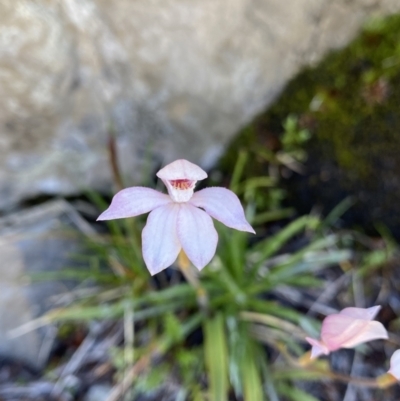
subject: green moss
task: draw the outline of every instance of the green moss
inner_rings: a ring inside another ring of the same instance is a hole
[[[348,193],[355,194],[366,209],[370,211],[372,220],[390,221],[394,218],[387,216],[389,210],[393,211],[393,203],[400,199],[400,152],[400,15],[371,21],[355,41],[346,48],[330,55],[315,68],[307,68],[289,83],[278,101],[243,130],[228,151],[222,163],[226,170],[235,157],[239,148],[255,148],[270,147],[271,135],[279,140],[282,130],[282,124],[288,115],[293,113],[299,117],[300,124],[312,133],[312,139],[305,149],[309,152],[308,175],[300,183],[309,187],[315,199],[307,199],[310,203],[319,200],[330,207]],[[267,171],[260,162],[248,167],[245,173],[250,177]],[[400,213],[397,206],[395,220],[400,226]],[[327,193],[328,202],[324,201],[323,191]],[[319,177],[323,170],[325,177]],[[326,188],[328,180],[330,188]],[[370,218],[365,214],[364,219]]]
[[[388,18],[384,23],[376,23],[368,28],[347,48],[330,56],[315,69],[306,70],[290,83],[280,100],[265,116],[267,120],[272,119],[283,120],[288,113],[293,112],[300,114],[308,113],[316,127],[313,131],[317,140],[328,143],[329,147],[328,154],[332,148],[336,160],[340,167],[353,169],[365,178],[372,173],[373,166],[370,162],[370,156],[380,152],[394,141],[400,144],[400,137],[391,135],[392,127],[388,125],[386,119],[393,113],[397,114],[399,105],[397,96],[392,92],[397,90],[397,82],[400,77],[400,54],[399,50],[400,38],[400,16]],[[374,140],[368,138],[370,130],[376,133]]]

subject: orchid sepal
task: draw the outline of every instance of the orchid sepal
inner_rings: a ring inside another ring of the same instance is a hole
[[[380,310],[380,306],[376,306],[371,308],[344,308],[341,312],[327,316],[322,323],[320,340],[309,338],[305,338],[312,346],[311,357],[312,359],[324,354],[326,355],[341,348],[353,348],[360,344],[370,341],[380,339],[387,339],[388,335],[386,330],[383,325],[379,322],[372,320]]]

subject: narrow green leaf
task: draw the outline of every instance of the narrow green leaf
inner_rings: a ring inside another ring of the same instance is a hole
[[[232,315],[227,318],[227,331],[229,347],[229,375],[230,383],[237,397],[241,397],[242,393],[243,393],[241,375],[241,368],[243,365],[243,359],[245,356],[244,344],[248,341],[249,333],[247,323],[237,320],[236,316]]]
[[[259,370],[257,367],[256,363],[258,352],[257,353],[258,347],[253,347],[250,342],[248,347],[242,368],[242,377],[244,393],[244,401],[260,401],[264,399],[263,394],[263,390],[262,383]]]
[[[234,168],[230,185],[230,189],[234,192],[237,192],[237,189],[241,178],[243,173],[244,168],[248,158],[248,153],[245,151],[240,151],[238,157],[237,161]]]
[[[258,188],[267,187],[271,187],[275,185],[275,180],[270,177],[266,176],[263,176],[259,177],[254,177],[250,178],[245,181],[239,186],[238,185],[236,193],[240,194],[245,193],[254,192]]]
[[[64,321],[68,320],[81,321],[97,319],[109,319],[121,317],[124,311],[124,307],[127,301],[123,300],[115,303],[88,307],[80,305],[64,308],[54,309],[43,316],[51,321]],[[136,322],[155,317],[161,316],[168,312],[176,310],[182,307],[181,300],[175,301],[142,309],[134,312],[134,321]],[[130,301],[135,308],[138,303],[137,301]]]
[[[276,266],[270,271],[269,278],[273,281],[278,281],[296,274],[316,271],[328,265],[337,263],[342,261],[347,260],[351,257],[351,253],[346,250],[340,250],[320,253],[319,254],[315,252],[321,249],[331,247],[337,242],[337,237],[333,235],[327,237],[318,239],[292,255],[281,265]],[[298,263],[304,260],[303,259],[307,259],[304,263]]]
[[[263,224],[269,222],[283,219],[291,217],[295,214],[295,209],[293,208],[286,208],[284,209],[272,210],[258,214],[254,217],[253,222],[253,224],[257,225],[258,224]]]
[[[314,319],[310,318],[304,316],[304,314],[290,307],[284,306],[274,301],[265,300],[257,299],[251,299],[248,303],[249,309],[255,312],[264,313],[279,317],[295,323],[299,325],[302,320],[308,320],[314,323]]]
[[[335,224],[340,217],[355,204],[355,200],[354,198],[349,196],[344,199],[336,206],[332,209],[332,210],[323,221],[321,224],[320,228],[326,228],[330,227]]]
[[[320,221],[312,216],[304,216],[299,218],[292,222],[283,229],[278,233],[272,237],[266,239],[257,244],[256,249],[259,253],[258,262],[257,267],[261,264],[268,258],[276,252],[288,241],[295,235],[307,227],[314,226]]]
[[[205,346],[205,361],[208,373],[210,398],[211,401],[228,401],[228,357],[226,339],[226,334],[223,314],[219,314],[204,322]]]
[[[260,401],[264,399],[263,390],[263,386],[261,376],[261,370],[259,365],[258,367],[258,363],[260,356],[264,359],[263,353],[260,346],[253,341],[249,339],[245,342],[245,353],[243,363],[241,370],[243,385],[244,394],[243,395],[244,401]]]

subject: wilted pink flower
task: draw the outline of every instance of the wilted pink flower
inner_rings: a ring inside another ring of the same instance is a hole
[[[200,270],[211,261],[215,253],[218,240],[218,236],[210,216],[221,222],[227,226],[239,230],[255,233],[246,219],[238,197],[230,190],[218,187],[206,188],[194,193],[194,189],[197,181],[205,179],[207,175],[200,167],[188,161],[181,159],[170,164],[161,169],[157,174],[167,187],[169,195],[164,194],[149,188],[141,187],[134,187],[123,189],[115,195],[109,208],[99,216],[98,220],[107,220],[130,217],[150,212],[145,226],[142,233],[142,246],[144,260],[151,274],[154,275],[172,264],[176,259],[182,247],[193,264]]]
[[[390,368],[388,372],[389,373],[393,376],[399,381],[400,381],[400,350],[398,350],[393,353],[393,354],[390,361]]]
[[[388,339],[387,331],[381,323],[373,320],[381,308],[380,305],[365,309],[352,307],[346,308],[337,314],[333,314],[326,317],[322,323],[321,336],[321,341],[306,337],[306,340],[312,345],[311,356],[311,360],[323,354],[327,355],[331,352],[343,348],[352,348],[362,343],[378,339]]]

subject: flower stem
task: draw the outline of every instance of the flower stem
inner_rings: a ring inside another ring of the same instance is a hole
[[[385,389],[392,386],[393,385],[398,383],[397,379],[391,374],[389,373],[385,373],[385,374],[378,376],[376,379],[377,384],[379,388],[384,389]]]
[[[299,358],[295,359],[291,357],[284,346],[280,345],[278,348],[289,363],[307,370],[311,374],[315,374],[319,376],[324,376],[329,379],[361,386],[369,388],[376,388],[385,389],[397,383],[397,379],[389,373],[384,374],[374,379],[372,378],[353,377],[337,373],[330,370],[328,365],[321,367],[315,359],[310,359],[311,351],[308,351]]]
[[[200,307],[203,311],[207,311],[209,302],[208,301],[208,297],[207,293],[205,289],[201,284],[196,273],[193,269],[189,260],[187,256],[182,249],[179,254],[177,263],[180,270],[185,278],[196,290],[198,303]]]
[[[114,182],[118,190],[120,190],[124,188],[122,177],[119,167],[117,150],[115,136],[115,130],[112,124],[110,124],[108,132],[108,148],[110,165]]]
[[[370,388],[378,388],[382,389],[387,388],[397,383],[396,379],[393,376],[391,380],[387,376],[391,376],[387,374],[382,375],[376,378],[371,378],[353,377],[336,373],[331,371],[323,371],[316,369],[309,369],[310,373],[316,372],[315,373],[324,375],[328,378],[334,380],[346,383],[351,383],[351,384],[365,387]]]
[[[313,359],[311,359],[311,350],[305,353],[299,358],[298,358],[297,362],[300,366],[305,367],[310,365],[313,363]]]

